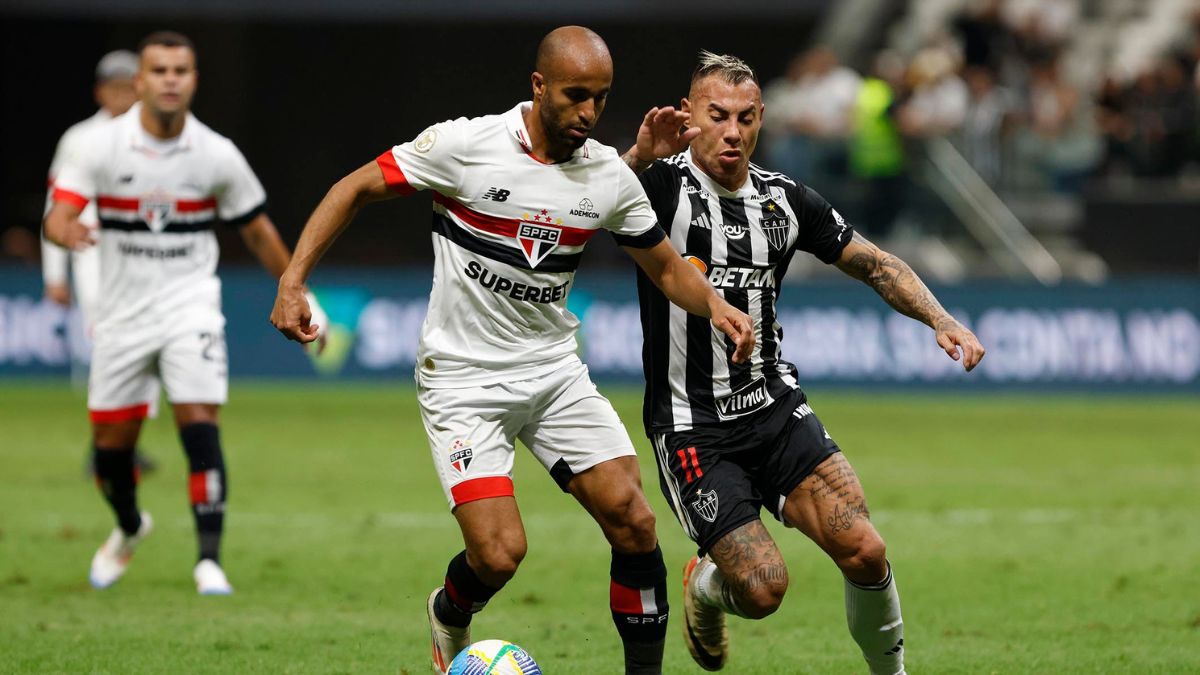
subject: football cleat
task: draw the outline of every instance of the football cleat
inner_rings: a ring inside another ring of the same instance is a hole
[[[694,580],[697,570],[715,564],[707,556],[701,557],[693,556],[685,566],[683,574],[684,594],[684,639],[690,653],[696,663],[706,671],[718,671],[724,667],[728,656],[728,632],[724,613],[720,608],[704,604],[696,597]]]
[[[221,566],[211,559],[201,559],[194,568],[193,577],[197,588],[197,592],[201,595],[229,595],[234,592]]]
[[[470,635],[470,627],[459,627],[443,624],[437,617],[434,610],[435,601],[439,593],[443,592],[443,587],[439,587],[432,592],[427,601],[427,610],[431,633],[431,647],[432,665],[434,672],[444,675],[456,655],[471,644]]]
[[[125,572],[132,556],[138,545],[153,529],[153,522],[148,512],[141,512],[141,523],[137,532],[132,535],[126,535],[119,527],[115,528],[108,538],[96,552],[92,560],[88,580],[95,589],[106,589],[118,581]]]

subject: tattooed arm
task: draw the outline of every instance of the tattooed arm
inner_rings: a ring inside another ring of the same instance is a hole
[[[909,266],[901,259],[880,249],[858,233],[854,233],[852,240],[843,250],[835,264],[845,273],[868,284],[894,309],[933,328],[938,345],[954,360],[960,360],[959,348],[965,370],[971,371],[984,356],[985,351],[974,334],[947,312]]]

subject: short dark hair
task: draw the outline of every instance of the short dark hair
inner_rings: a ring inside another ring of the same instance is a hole
[[[195,54],[195,48],[193,43],[190,38],[183,34],[175,31],[163,30],[156,31],[146,36],[138,45],[138,54],[141,55],[147,47],[152,46],[179,47],[186,47]]]
[[[745,61],[732,55],[716,54],[703,49],[699,54],[698,62],[691,79],[692,83],[709,76],[717,76],[734,86],[748,80],[753,81],[756,86],[760,84],[754,71]]]

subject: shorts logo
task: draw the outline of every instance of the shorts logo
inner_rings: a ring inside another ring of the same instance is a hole
[[[718,415],[721,420],[730,420],[761,409],[773,402],[766,389],[766,382],[764,378],[759,378],[735,391],[727,396],[715,400],[715,404]]]
[[[414,150],[420,153],[427,153],[433,147],[437,140],[438,136],[437,130],[433,127],[429,127],[418,137],[414,143]]]
[[[709,491],[699,490],[695,499],[691,504],[692,507],[701,518],[708,522],[714,522],[717,516],[719,507],[718,496],[715,490]]]
[[[451,467],[461,474],[465,474],[466,471],[473,458],[473,451],[471,447],[470,441],[455,440],[450,449],[449,459]]]
[[[771,247],[776,250],[781,250],[785,247],[790,231],[790,221],[786,213],[774,200],[769,199],[761,204],[762,215],[761,224],[762,229]]]
[[[139,216],[153,232],[161,232],[174,214],[175,204],[173,199],[160,191],[139,199]]]
[[[530,219],[529,214],[523,214],[522,221],[519,225],[516,238],[531,267],[535,268],[540,263],[557,247],[562,231],[554,225],[562,225],[562,218],[554,219],[544,208]]]

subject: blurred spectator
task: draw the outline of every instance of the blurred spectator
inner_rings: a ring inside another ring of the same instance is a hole
[[[964,156],[985,181],[995,184],[1002,178],[1003,137],[1007,125],[1018,106],[1015,96],[1008,89],[998,85],[993,71],[986,66],[974,65],[967,68],[964,74],[969,94],[969,101],[961,133],[961,148]]]
[[[921,137],[942,135],[955,131],[960,128],[965,118],[969,97],[966,85],[957,74],[958,65],[954,56],[941,47],[931,47],[923,50],[915,56],[906,76],[907,83],[913,93],[899,111],[898,118],[901,132],[908,136]]]
[[[1029,132],[1026,136],[1027,151],[1038,157],[1049,179],[1052,188],[1062,193],[1080,193],[1087,178],[1100,162],[1102,149],[1093,118],[1090,101],[1062,77],[1057,59],[1049,59],[1032,66],[1028,105]]]
[[[13,226],[6,229],[0,237],[0,260],[11,263],[18,263],[31,266],[38,265],[40,259],[39,254],[40,250],[38,236],[30,229],[20,226]]]
[[[1163,177],[1177,174],[1188,160],[1194,136],[1196,109],[1195,93],[1189,85],[1187,74],[1181,61],[1173,57],[1164,57],[1153,66],[1139,74],[1131,91],[1128,112],[1130,123],[1130,156],[1134,175],[1149,177]]]
[[[857,220],[863,229],[873,237],[884,238],[890,234],[896,219],[903,210],[908,187],[904,143],[894,118],[903,78],[904,64],[897,54],[884,52],[876,57],[873,75],[865,80],[860,88],[855,102],[850,150],[850,171],[867,186],[863,196],[863,211]]]
[[[784,81],[771,83],[764,98],[769,110],[764,119],[776,118],[773,123],[778,142],[773,144],[771,161],[779,170],[817,185],[819,189],[831,189],[833,181],[846,175],[846,139],[850,132],[851,115],[862,79],[855,71],[839,64],[837,57],[828,47],[817,46],[792,62]]]

